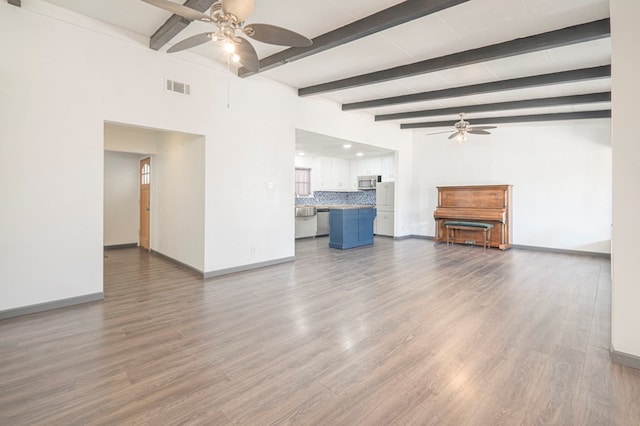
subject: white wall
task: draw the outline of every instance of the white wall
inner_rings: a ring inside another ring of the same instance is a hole
[[[164,136],[158,147],[158,153],[151,158],[151,244],[152,249],[204,272],[204,202],[205,198],[204,179],[204,137],[172,133]]]
[[[140,158],[151,156],[151,187],[150,248],[201,271],[204,263],[204,175],[204,150],[205,142],[203,136],[164,131],[157,129],[146,129],[112,123],[107,123],[105,126],[104,149],[125,151],[138,154],[118,153],[122,156],[133,156],[135,160],[134,172],[135,196],[135,210],[138,215],[139,192],[137,176]],[[137,232],[138,217],[136,215],[136,242],[138,241]]]
[[[638,253],[638,241],[640,241],[640,226],[638,222],[640,207],[640,140],[637,127],[638,117],[638,99],[640,95],[640,81],[637,76],[640,65],[640,51],[637,46],[640,36],[637,21],[640,16],[640,3],[636,0],[610,0],[612,31],[612,130],[613,152],[613,216],[614,220],[612,258],[612,348],[616,351],[640,358],[640,312],[638,305],[640,298],[640,265]]]
[[[90,41],[78,36],[78,30],[42,18],[5,2],[0,2],[0,35],[2,56],[0,95],[0,197],[3,206],[0,210],[0,310],[8,309],[56,300],[102,293],[103,201],[103,167],[102,124],[93,110],[100,99],[85,101],[100,88],[94,80],[95,74],[91,58],[83,55]]]
[[[231,87],[231,108],[226,108],[226,95],[222,91],[212,102],[214,109],[211,120],[216,120],[218,125],[211,129],[206,151],[206,209],[205,272],[213,272],[246,265],[293,257],[294,253],[294,165],[295,127],[293,121],[295,106],[295,96],[292,89],[270,84],[257,78],[244,81],[233,79]],[[228,78],[228,74],[222,74],[223,82]]]
[[[104,146],[110,130],[103,123],[115,123],[203,136],[205,141],[201,167],[205,168],[204,230],[199,259],[188,249],[182,261],[206,272],[294,257],[293,179],[295,144],[295,127],[401,151],[410,146],[410,134],[384,123],[375,123],[370,115],[341,112],[339,105],[324,101],[299,98],[294,90],[257,76],[244,80],[231,75],[221,66],[185,52],[175,55],[150,50],[144,38],[66,11],[38,0],[31,0],[19,8],[0,1],[0,38],[3,42],[0,94],[2,113],[0,119],[0,198],[6,208],[0,209],[0,310],[102,292],[104,148],[125,152],[129,149]],[[164,88],[165,77],[191,84],[191,97],[168,92]],[[166,240],[155,238],[162,247],[174,246],[175,233]],[[185,162],[170,165],[177,171],[185,172]],[[203,152],[185,147],[190,157]],[[181,216],[181,211],[170,212],[170,221]],[[173,181],[158,183],[168,189]],[[227,81],[231,87],[227,100]]]
[[[139,205],[139,193],[138,174],[140,155],[127,153],[105,151],[104,156],[104,246],[138,243]]]
[[[471,184],[513,184],[513,243],[519,245],[606,253],[610,252],[611,214],[611,165],[610,120],[600,119],[512,126],[504,125],[494,130],[490,136],[470,136],[462,145],[447,139],[446,135],[424,136],[427,131],[415,132],[414,155],[415,194],[419,200],[417,230],[420,235],[434,236],[433,211],[437,204],[437,186]]]

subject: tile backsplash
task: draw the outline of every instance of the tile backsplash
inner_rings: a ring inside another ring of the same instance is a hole
[[[356,205],[376,205],[376,190],[365,190],[367,191],[349,192],[317,191],[313,191],[313,197],[297,198],[295,200],[295,205],[335,205],[339,204]]]

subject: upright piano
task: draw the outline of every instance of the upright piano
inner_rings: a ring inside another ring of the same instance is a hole
[[[512,232],[510,223],[512,215],[512,185],[471,185],[467,186],[438,186],[438,205],[434,212],[435,226],[435,242],[447,242],[446,231],[444,223],[448,221],[458,221],[479,222],[493,225],[489,246],[504,250],[512,247]],[[482,244],[482,233],[471,231],[460,230],[456,232],[452,241],[456,243],[469,244]]]

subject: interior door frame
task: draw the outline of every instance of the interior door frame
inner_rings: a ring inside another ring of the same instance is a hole
[[[151,157],[145,157],[139,161],[139,222],[138,243],[141,248],[150,251],[150,229],[151,179]]]

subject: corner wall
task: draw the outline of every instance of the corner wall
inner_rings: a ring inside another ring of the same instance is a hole
[[[612,130],[613,152],[613,223],[612,256],[612,349],[617,360],[640,368],[640,310],[638,306],[640,299],[640,263],[638,254],[640,237],[640,225],[638,221],[640,210],[640,138],[638,132],[638,99],[640,95],[640,80],[637,75],[640,64],[640,51],[637,46],[640,39],[640,32],[637,21],[640,16],[640,3],[636,0],[610,0],[612,34]]]
[[[164,135],[159,143],[158,153],[151,158],[152,183],[151,188],[151,248],[156,251],[189,266],[204,273],[204,240],[205,236],[204,217],[204,175],[204,150],[205,142],[202,136],[169,133]]]
[[[139,205],[139,193],[138,174],[140,155],[120,152],[105,151],[104,158],[104,247],[109,246],[138,243]]]

